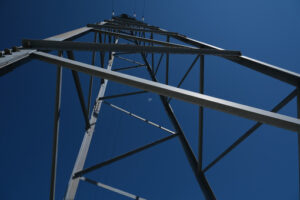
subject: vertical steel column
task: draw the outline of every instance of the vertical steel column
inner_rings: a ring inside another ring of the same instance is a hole
[[[83,169],[86,158],[95,128],[98,117],[102,103],[102,102],[103,101],[98,99],[104,97],[108,81],[109,80],[105,79],[103,84],[101,84],[91,116],[90,121],[90,126],[85,132],[84,136],[78,155],[71,175],[68,186],[67,191],[65,196],[65,200],[73,200],[75,197],[79,182],[80,178],[73,179],[73,175],[77,172],[82,170]],[[107,68],[109,70],[111,70],[114,58],[114,57],[113,53],[112,55],[111,53],[109,62]],[[119,39],[117,39],[115,43],[117,43]]]
[[[61,66],[57,66],[57,70],[56,87],[56,92],[54,120],[53,140],[52,151],[52,159],[51,174],[51,178],[50,191],[49,200],[54,200],[55,198],[55,193],[56,175],[57,165],[58,145],[59,132],[60,112],[61,98],[62,78],[62,68]],[[59,52],[58,56],[62,56],[62,52]]]
[[[154,54],[153,52],[151,56],[152,64],[152,69],[154,72]],[[153,39],[153,32],[151,32],[150,39],[154,40]],[[154,46],[152,41],[151,46]]]
[[[112,41],[111,36],[110,34],[108,37],[108,42],[110,45]],[[112,53],[110,50],[109,55],[109,61],[111,59]]]
[[[166,80],[165,80],[167,85],[168,85],[169,79],[169,53],[166,53]],[[167,35],[167,40],[168,44],[170,40],[170,36],[168,35]]]
[[[199,136],[198,141],[199,139],[198,148],[198,170],[200,171],[202,170],[203,160],[203,119],[203,107],[201,106],[199,106]],[[204,55],[201,55],[200,58],[200,70],[199,91],[202,95],[204,92]]]
[[[102,51],[100,51],[100,64],[101,68],[104,68],[104,63],[105,53]],[[101,44],[106,42],[106,34],[104,35],[104,39],[102,39],[102,35],[103,34],[99,33],[99,43]],[[102,84],[104,83],[104,79],[100,78],[100,83]],[[110,57],[108,58],[111,59]],[[108,54],[110,55],[110,53]]]

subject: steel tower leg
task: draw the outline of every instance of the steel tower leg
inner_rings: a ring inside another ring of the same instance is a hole
[[[75,173],[82,170],[86,159],[90,144],[94,133],[95,127],[97,121],[101,106],[103,101],[98,98],[103,98],[105,93],[108,82],[107,78],[106,80],[105,78],[104,83],[101,84],[92,113],[91,114],[90,122],[90,126],[85,132],[84,136],[78,155],[71,175],[68,186],[67,191],[65,196],[65,200],[73,200],[75,197],[78,186],[80,179],[78,178],[74,179],[72,178]],[[112,53],[107,67],[108,70],[111,70],[113,64],[114,56]],[[118,40],[116,40],[117,44]]]

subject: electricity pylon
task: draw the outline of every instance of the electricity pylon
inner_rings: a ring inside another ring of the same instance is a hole
[[[60,114],[62,67],[71,68],[86,126],[84,137],[70,178],[65,197],[66,200],[74,199],[80,181],[84,181],[134,199],[144,199],[138,196],[104,184],[84,176],[90,172],[171,139],[175,137],[179,138],[182,147],[201,190],[207,200],[212,200],[216,197],[205,176],[206,172],[263,124],[267,124],[300,133],[300,120],[295,118],[276,113],[296,96],[298,104],[297,109],[299,119],[300,113],[300,91],[299,87],[300,75],[266,63],[244,56],[238,51],[225,50],[190,38],[175,32],[170,32],[123,14],[108,20],[93,24],[65,33],[41,40],[22,40],[22,47],[15,47],[7,49],[0,53],[0,74],[3,75],[11,71],[25,62],[36,59],[57,65],[56,99],[55,107],[52,162],[50,193],[50,200],[54,199],[55,195],[56,170],[57,162]],[[294,86],[295,90],[280,102],[270,111],[260,109],[209,96],[204,94],[204,61],[205,55],[217,56],[241,65]],[[165,131],[171,135],[133,150],[87,168],[85,166],[85,162],[101,108],[103,102],[111,107]],[[256,121],[258,122],[247,131],[213,161],[204,168],[202,164],[203,128],[203,107],[209,108]],[[173,126],[174,131],[146,119],[117,106],[107,102],[107,99],[120,98],[125,96],[142,94],[146,92],[158,93],[165,112]],[[199,128],[198,155],[194,154],[184,133],[172,109],[170,102],[173,98],[199,106]],[[194,55],[195,59],[176,86],[169,85],[169,54],[185,54]],[[179,87],[199,60],[200,71],[199,82],[199,92],[193,92]],[[109,96],[105,95],[108,81],[113,81],[139,89],[135,92],[125,93]],[[88,102],[85,101],[78,73],[85,73],[91,76],[90,80]],[[92,51],[92,65],[76,61],[72,51]],[[151,80],[125,74],[118,71],[140,68],[144,67]],[[101,82],[98,93],[93,106],[91,104],[93,77],[101,77]],[[115,58],[126,60],[134,64],[134,66],[116,69],[112,66]],[[158,82],[156,75],[161,65],[162,58],[165,57],[165,79],[163,83]],[[90,33],[94,34],[94,42],[75,42],[74,40]],[[124,54],[134,54],[140,57],[143,63],[120,56]],[[95,52],[100,52],[100,67],[95,66]],[[160,55],[159,59],[155,62],[154,58],[155,54]],[[57,51],[58,55],[49,54],[49,51]],[[62,57],[63,52],[67,52],[67,58]],[[122,41],[130,42],[129,44],[119,43]],[[166,38],[161,40],[155,38]],[[107,65],[104,60],[108,60]]]

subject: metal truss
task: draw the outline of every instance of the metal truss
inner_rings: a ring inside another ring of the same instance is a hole
[[[300,133],[300,91],[299,87],[300,75],[296,73],[253,59],[242,55],[240,51],[225,50],[187,37],[178,33],[170,32],[135,19],[124,14],[117,17],[71,31],[42,40],[35,40],[27,39],[22,41],[23,46],[5,50],[0,53],[0,74],[3,75],[13,70],[20,65],[33,59],[38,59],[53,64],[57,66],[57,73],[52,160],[50,195],[51,200],[55,199],[56,166],[58,151],[58,141],[60,118],[61,87],[62,77],[62,67],[71,69],[86,127],[85,133],[82,142],[69,182],[65,198],[67,200],[74,199],[80,180],[134,199],[145,199],[85,177],[83,175],[154,146],[177,136],[206,200],[214,200],[216,197],[206,178],[205,173],[249,136],[263,124],[267,124]],[[270,111],[260,109],[210,96],[204,94],[204,61],[205,55],[212,55],[226,59],[294,86],[295,90],[291,93]],[[100,111],[102,103],[149,124],[163,130],[170,135],[158,140],[90,167],[84,165]],[[202,161],[203,131],[203,108],[209,108],[256,121],[258,122],[207,166],[203,167]],[[171,122],[174,130],[162,126],[113,104],[107,102],[108,99],[124,97],[125,96],[142,94],[148,92],[157,93]],[[173,98],[190,103],[199,105],[199,128],[198,155],[194,154],[184,133],[172,109],[170,103]],[[188,69],[176,86],[169,85],[169,58],[169,54],[190,54],[196,56]],[[200,61],[199,93],[179,88],[199,59]],[[108,81],[113,81],[139,89],[139,91],[113,95],[109,96],[105,95]],[[298,108],[298,118],[275,113],[297,96]],[[87,104],[85,101],[78,73],[85,73],[90,75],[89,94]],[[91,64],[83,63],[75,60],[73,51],[93,51]],[[128,70],[142,67],[149,75],[151,80],[125,74],[118,71]],[[93,77],[98,77],[102,79],[94,105],[91,104]],[[164,56],[166,61],[164,82],[158,82],[156,75]],[[122,59],[135,65],[134,66],[113,69],[113,63],[115,59]],[[88,33],[94,33],[94,42],[75,42],[74,40]],[[127,54],[135,54],[141,57],[143,62],[132,60],[122,56]],[[100,52],[100,67],[95,66],[95,52]],[[130,44],[118,44],[120,39],[126,40]],[[158,61],[154,61],[154,54],[160,54]],[[106,69],[104,65],[106,55],[109,58]],[[165,41],[153,39],[159,37],[165,37]],[[53,50],[58,52],[58,55],[49,54]],[[64,51],[68,57],[63,57]],[[179,40],[181,44],[173,42]],[[299,134],[297,143],[300,143]]]

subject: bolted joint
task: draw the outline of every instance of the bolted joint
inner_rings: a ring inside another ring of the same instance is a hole
[[[25,48],[30,48],[31,46],[31,42],[27,40],[23,40],[22,42],[22,46]]]
[[[18,52],[19,50],[17,46],[13,46],[12,48],[12,52]]]
[[[4,48],[4,54],[7,55],[11,55],[12,53],[11,49],[6,48],[5,50]]]

